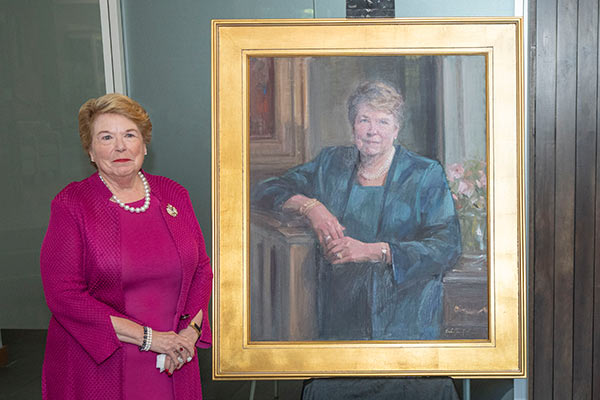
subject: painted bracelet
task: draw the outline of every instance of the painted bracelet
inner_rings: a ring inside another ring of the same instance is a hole
[[[313,208],[319,204],[321,204],[318,199],[312,198],[307,201],[300,207],[299,212],[302,215],[306,216],[309,211]]]

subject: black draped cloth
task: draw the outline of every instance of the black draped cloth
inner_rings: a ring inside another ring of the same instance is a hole
[[[381,400],[460,400],[451,378],[344,378],[314,379],[305,382],[302,396],[302,400],[352,400],[356,399]]]

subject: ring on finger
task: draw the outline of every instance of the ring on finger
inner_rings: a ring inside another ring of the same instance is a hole
[[[182,357],[180,356],[178,356],[177,359],[179,363],[183,363],[184,361]]]
[[[326,237],[324,238],[326,242],[330,240],[331,240],[332,236],[331,238],[331,235],[326,235],[328,236],[324,236]]]
[[[342,257],[342,256],[341,252],[337,252],[339,253],[336,253],[336,257],[339,259],[343,258]]]

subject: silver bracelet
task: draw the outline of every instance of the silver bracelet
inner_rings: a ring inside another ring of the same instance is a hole
[[[152,339],[152,329],[149,327],[145,326],[143,327],[144,331],[144,336],[142,345],[138,347],[140,351],[149,351],[151,347]]]

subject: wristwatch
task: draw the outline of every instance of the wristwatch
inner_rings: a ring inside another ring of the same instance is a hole
[[[381,259],[383,264],[387,263],[387,253],[388,251],[386,247],[382,247],[381,250]]]

